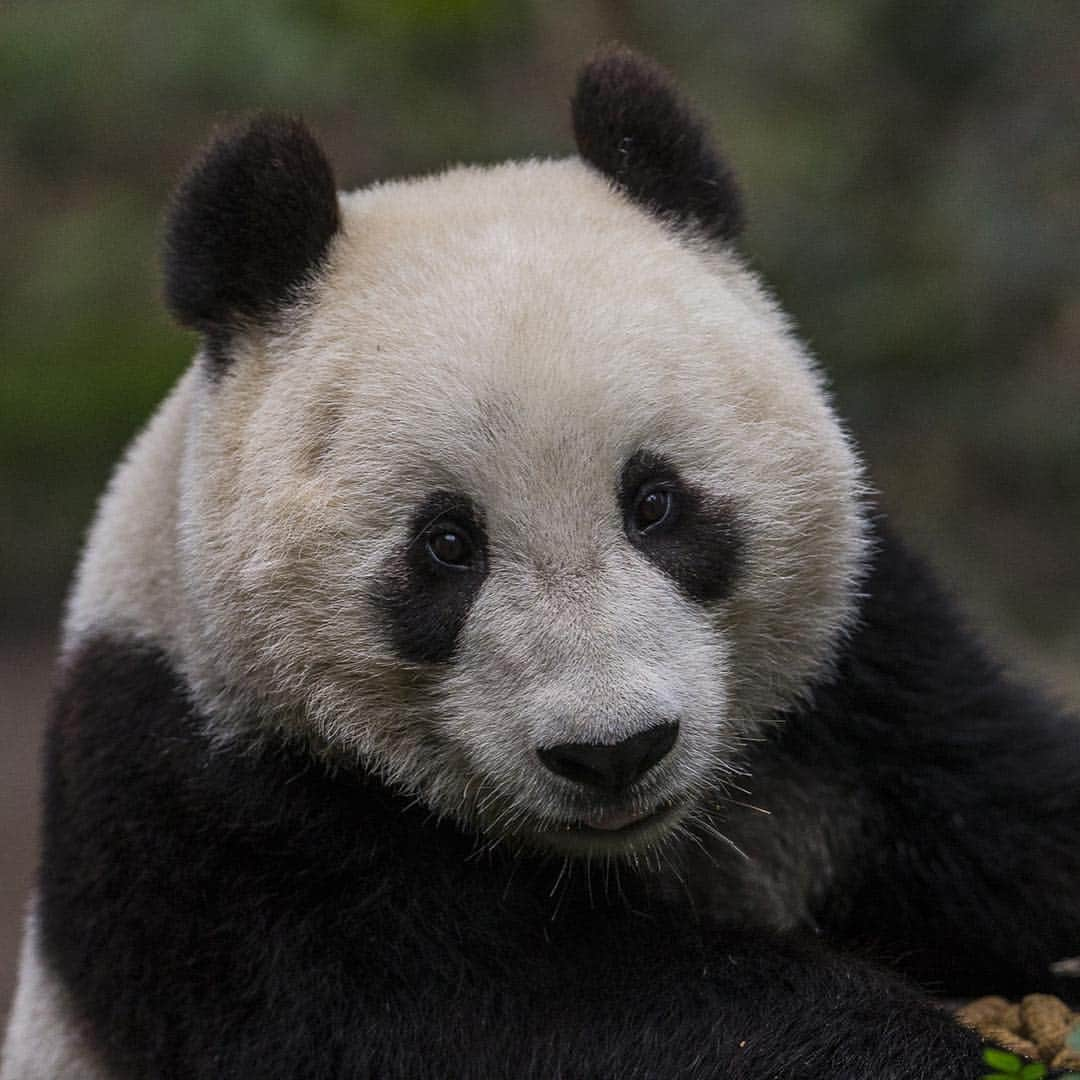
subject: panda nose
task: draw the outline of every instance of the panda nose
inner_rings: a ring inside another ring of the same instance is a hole
[[[616,792],[630,785],[660,761],[672,748],[678,735],[679,725],[674,722],[653,726],[615,744],[579,743],[564,743],[548,748],[538,748],[537,753],[542,763],[552,772],[567,779],[610,792]]]

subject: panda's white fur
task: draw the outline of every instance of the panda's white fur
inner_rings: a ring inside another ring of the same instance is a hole
[[[251,717],[312,732],[333,753],[357,758],[411,788],[438,811],[470,822],[477,812],[497,832],[558,834],[596,813],[587,796],[540,767],[534,748],[569,741],[616,743],[663,714],[680,717],[679,742],[625,811],[639,816],[670,803],[672,824],[729,770],[733,747],[800,692],[827,661],[850,612],[862,551],[858,466],[807,356],[751,273],[731,254],[709,249],[649,218],[581,161],[566,160],[459,169],[434,177],[382,185],[341,198],[343,225],[313,296],[285,333],[253,332],[220,386],[189,373],[136,447],[103,506],[72,603],[67,642],[107,626],[168,642],[219,736],[251,731]],[[372,612],[370,592],[392,552],[406,542],[412,512],[430,490],[465,490],[487,514],[492,565],[444,678],[404,667]],[[705,611],[625,541],[614,493],[621,463],[642,447],[670,458],[685,478],[735,507],[747,552],[731,598]]]
[[[64,988],[41,957],[37,914],[32,903],[27,917],[19,960],[19,976],[0,1063],[0,1080],[108,1080],[94,1049],[76,1018]]]
[[[42,868],[5,1049],[2,1080],[98,1080],[119,1075],[377,1077],[839,1075],[878,1080],[975,1075],[979,1042],[890,975],[847,954],[873,942],[916,979],[955,991],[1064,989],[1049,963],[1076,950],[1080,762],[1070,721],[1000,677],[922,567],[866,505],[860,467],[811,360],[755,277],[726,243],[738,231],[738,195],[728,170],[661,70],[621,49],[586,66],[572,106],[581,159],[463,168],[336,197],[328,164],[302,124],[267,117],[217,139],[175,198],[166,253],[167,300],[181,321],[202,331],[204,348],[115,474],[87,544],[65,622],[60,687],[50,727]],[[662,734],[628,774],[575,773],[556,752],[610,754]],[[476,541],[467,567],[441,563],[428,530],[446,520]],[[655,481],[678,512],[652,539],[638,509]]]

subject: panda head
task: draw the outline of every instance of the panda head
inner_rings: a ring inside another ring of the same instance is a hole
[[[740,747],[803,692],[829,662],[850,615],[863,547],[857,462],[827,402],[814,366],[769,298],[727,245],[740,222],[737,189],[699,121],[656,67],[624,50],[609,50],[585,67],[572,105],[580,158],[454,170],[338,196],[323,153],[300,123],[262,118],[215,141],[177,192],[167,238],[167,298],[178,319],[203,333],[204,346],[179,469],[178,573],[184,597],[176,648],[195,695],[221,738],[273,730],[300,737],[333,761],[369,768],[484,838],[585,855],[635,853],[678,835],[737,772]]]

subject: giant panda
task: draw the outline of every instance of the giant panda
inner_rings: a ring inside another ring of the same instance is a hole
[[[983,1046],[929,997],[1041,991],[1077,996],[1054,962],[1080,952],[1080,727],[998,673],[931,577],[876,512],[856,454],[805,346],[733,246],[741,224],[738,187],[696,113],[654,63],[612,47],[584,67],[571,107],[579,157],[469,168],[338,195],[324,154],[300,121],[264,116],[218,136],[182,182],[170,211],[165,258],[166,300],[180,322],[202,334],[197,358],[119,467],[97,515],[70,600],[48,745],[43,854],[7,1040],[3,1080],[508,1077],[975,1078]]]

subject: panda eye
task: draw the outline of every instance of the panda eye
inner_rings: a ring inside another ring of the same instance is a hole
[[[633,525],[641,533],[653,531],[673,519],[675,508],[675,494],[669,487],[646,485],[639,491],[633,507]]]
[[[473,546],[470,538],[465,530],[451,523],[442,523],[431,529],[426,536],[426,547],[430,556],[437,564],[457,570],[468,569],[473,561]]]

